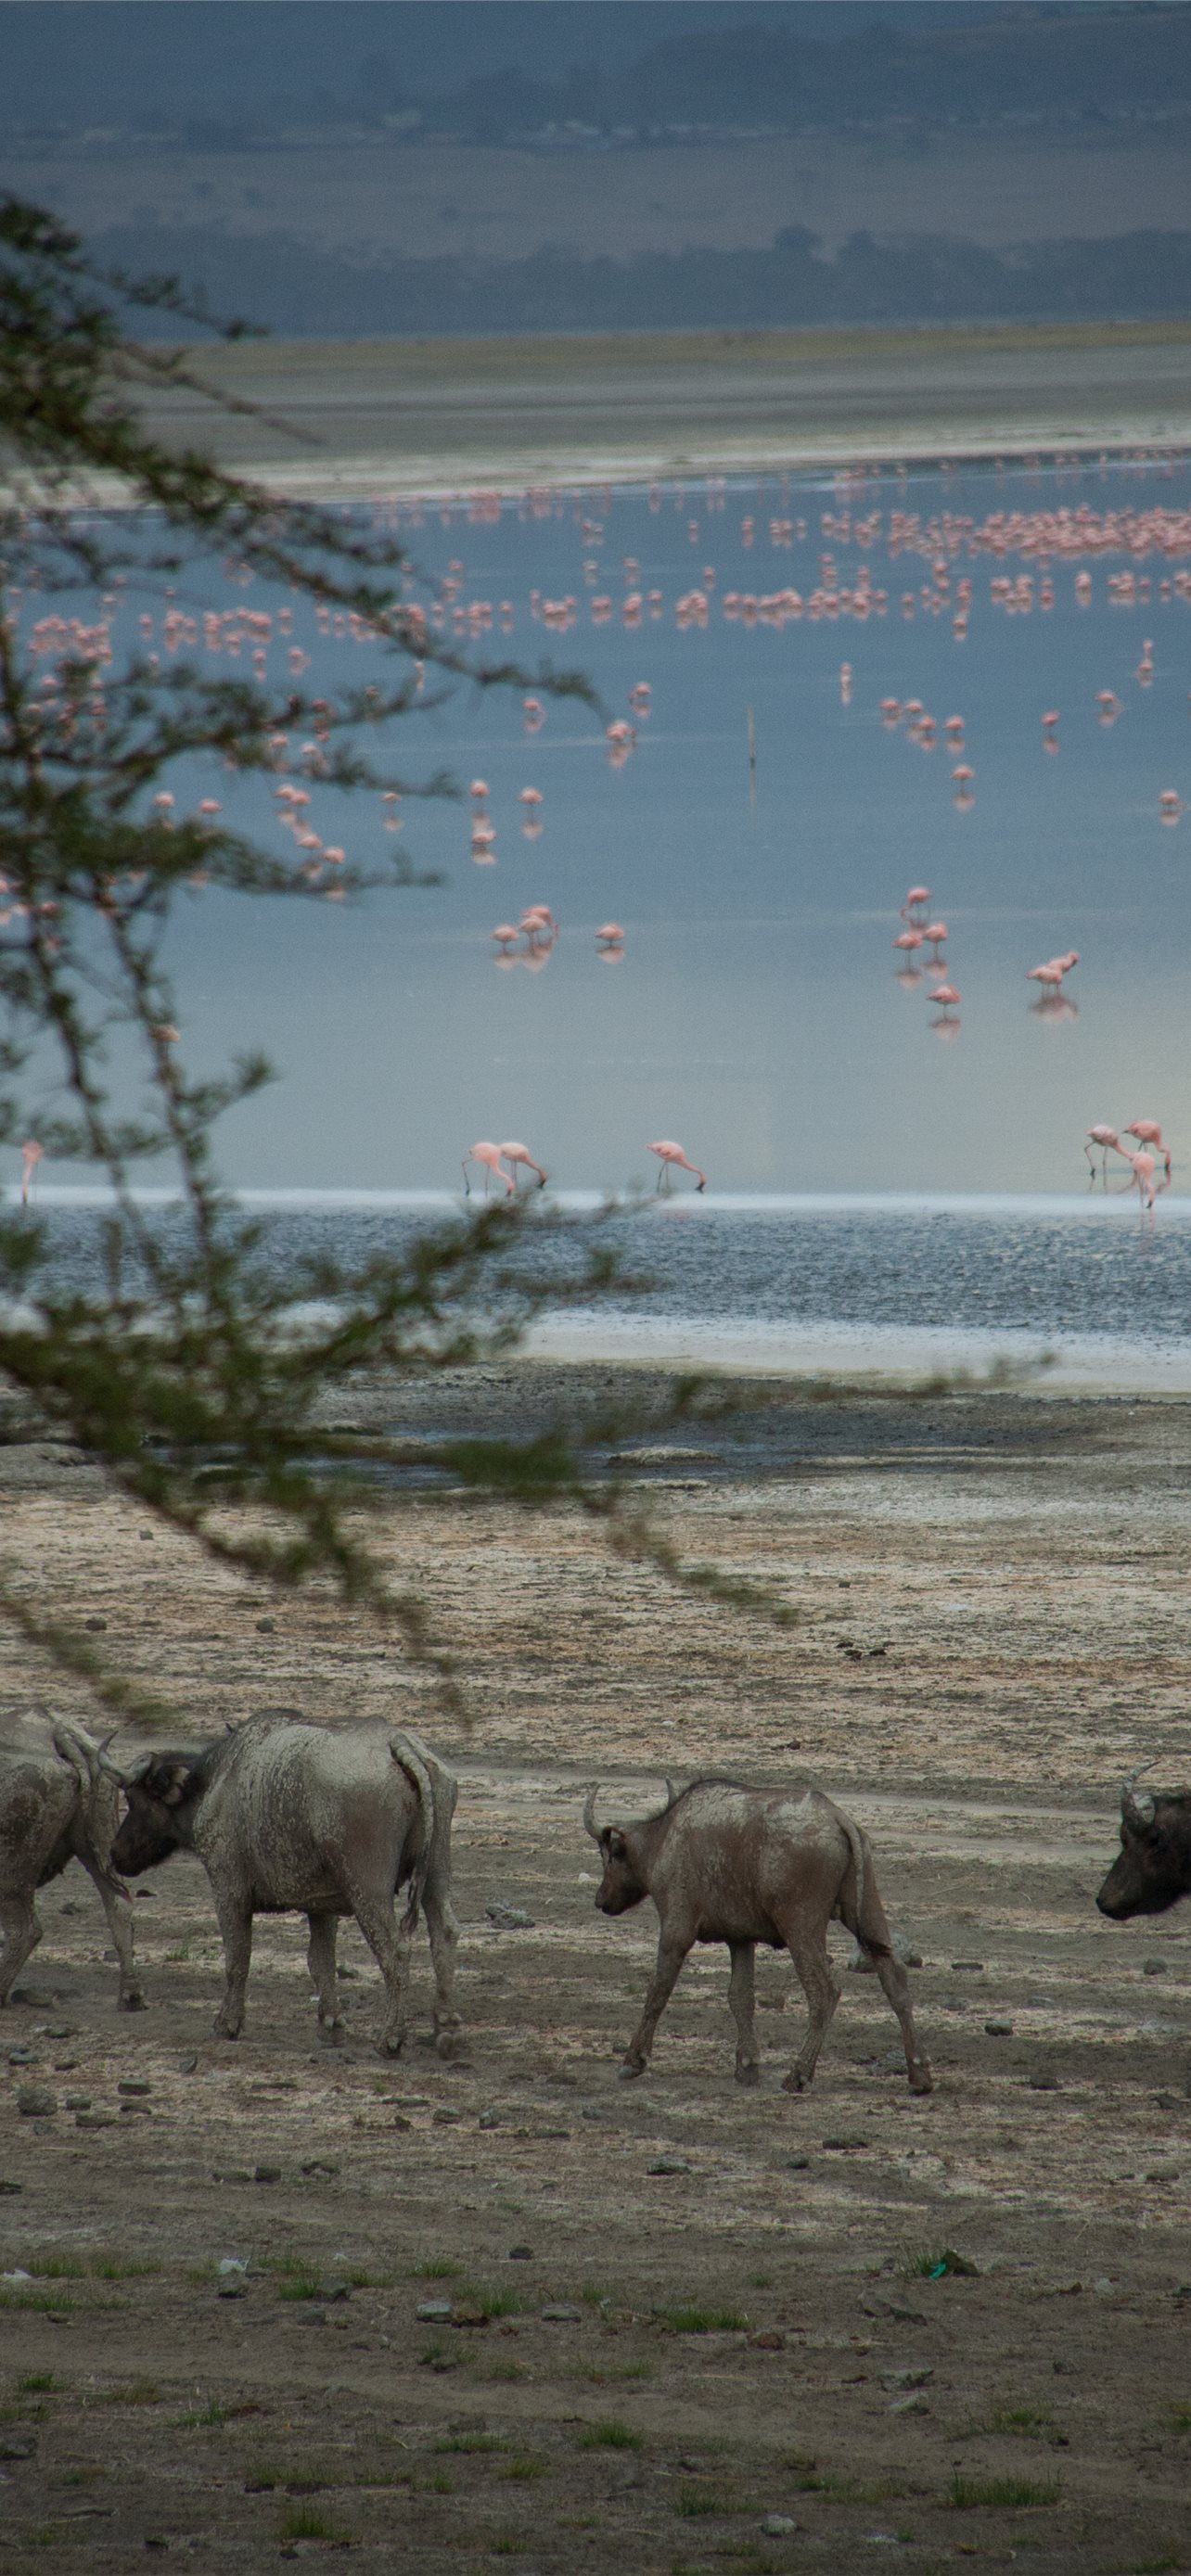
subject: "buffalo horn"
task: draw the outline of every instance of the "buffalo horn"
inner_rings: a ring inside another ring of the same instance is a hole
[[[589,1790],[583,1806],[583,1822],[586,1832],[599,1843],[599,1833],[595,1823],[595,1809],[600,1785],[596,1781]]]
[[[664,1775],[669,1804],[675,1803],[680,1793],[676,1782],[668,1775]]]
[[[1121,1809],[1123,1818],[1136,1829],[1144,1829],[1152,1823],[1155,1812],[1155,1801],[1148,1793],[1139,1798],[1134,1795],[1134,1782],[1153,1766],[1160,1757],[1153,1757],[1136,1769],[1122,1784],[1121,1797]]]

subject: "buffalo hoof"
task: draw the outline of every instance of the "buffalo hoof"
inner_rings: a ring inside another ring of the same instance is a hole
[[[145,2011],[148,2007],[146,1998],[140,1990],[134,1990],[119,1998],[118,2009],[127,2012]]]
[[[618,2080],[625,2082],[637,2079],[645,2073],[645,2064],[639,2064],[626,2060],[618,2069]]]
[[[241,2025],[237,2024],[234,2028],[227,2023],[222,2016],[217,2016],[213,2025],[213,2030],[216,2037],[225,2039],[232,2042],[238,2041],[240,2035]]]
[[[735,2076],[738,2083],[746,2087],[756,2087],[760,2081],[760,2068],[757,2062],[738,2063],[735,2069]]]
[[[434,2042],[435,2051],[440,2060],[448,2062],[454,2059],[460,2046],[460,2034],[456,2028],[441,2030],[435,2035]]]
[[[933,2077],[928,2067],[917,2067],[909,2073],[909,2086],[912,2092],[918,2095],[928,2095],[934,2090]]]
[[[405,2043],[405,2033],[394,2035],[385,2034],[378,2043],[379,2051],[384,2057],[395,2058],[401,2056]]]
[[[318,2027],[320,2040],[325,2046],[338,2047],[344,2045],[346,2037],[346,2025],[340,2018],[333,2021],[320,2021]]]
[[[808,2080],[796,2066],[783,2081],[782,2089],[793,2094],[799,2094],[805,2090]]]

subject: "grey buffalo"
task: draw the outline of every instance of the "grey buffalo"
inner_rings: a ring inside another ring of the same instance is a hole
[[[34,1903],[36,1891],[59,1875],[73,1857],[81,1863],[100,1895],[119,1964],[118,2005],[123,2010],[141,2009],[144,2003],[133,1965],[132,1907],[128,1892],[113,1869],[110,1854],[119,1814],[118,1794],[102,1769],[102,1749],[81,1726],[61,1721],[43,1726],[40,1742],[0,1744],[0,2006],[6,2002],[20,1969],[43,1938]]]
[[[1182,1897],[1191,1895],[1191,1792],[1137,1792],[1132,1784],[1138,1773],[1123,1786],[1121,1798],[1120,1853],[1099,1889],[1096,1901],[1100,1912],[1116,1922],[1166,1911]]]
[[[397,2055],[405,2039],[411,1938],[421,1908],[427,1922],[436,1981],[435,2029],[444,2054],[454,2027],[453,1976],[457,1926],[451,1903],[450,1828],[457,1793],[454,1778],[417,1737],[378,1722],[329,1731],[290,1713],[269,1711],[205,1745],[146,1754],[121,1776],[128,1808],[114,1845],[115,1864],[134,1877],[182,1848],[195,1851],[207,1871],[223,1941],[226,1991],[214,2028],[234,2040],[242,2028],[254,1915],[297,1910],[309,1920],[308,1960],[322,2029],[333,2041],[343,2035],[335,1966],[338,1917],[353,1915],[380,1966],[388,2001],[381,2046]],[[399,1919],[393,1903],[400,1889],[407,1898]]]
[[[799,2092],[810,2082],[840,1991],[829,1962],[825,1936],[831,1919],[843,1921],[871,1960],[902,2029],[910,2088],[923,2094],[931,2089],[930,2069],[915,2036],[905,1970],[894,1954],[865,1836],[827,1796],[810,1786],[765,1793],[728,1780],[703,1779],[671,1795],[665,1810],[645,1821],[596,1829],[594,1787],[584,1807],[584,1824],[600,1847],[604,1866],[595,1906],[615,1917],[651,1896],[661,1920],[656,1967],[621,2072],[638,2076],[648,2063],[658,2022],[689,1952],[696,1942],[726,1942],[730,1953],[729,2005],[737,2030],[735,2073],[742,2084],[758,2082],[759,2060],[754,2024],[754,1956],[756,1944],[788,1949],[807,2000],[810,2022],[784,2089]]]

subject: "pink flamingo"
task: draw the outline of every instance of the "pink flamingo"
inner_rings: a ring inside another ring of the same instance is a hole
[[[1156,1166],[1154,1155],[1145,1150],[1126,1156],[1131,1168],[1131,1181],[1126,1186],[1127,1191],[1137,1186],[1142,1206],[1151,1212],[1155,1204],[1155,1193],[1153,1177]],[[1165,1182],[1159,1186],[1165,1187]]]
[[[1095,1164],[1092,1147],[1101,1148],[1101,1162],[1102,1178],[1107,1188],[1107,1151],[1112,1150],[1127,1155],[1127,1149],[1122,1148],[1118,1133],[1112,1127],[1102,1123],[1091,1126],[1086,1132],[1085,1153],[1089,1161],[1091,1180],[1094,1186]]]
[[[919,949],[924,943],[924,932],[916,927],[903,931],[894,938],[892,944],[896,950],[911,953]]]
[[[38,1165],[44,1156],[44,1147],[36,1140],[30,1139],[21,1146],[22,1161],[21,1206],[28,1206],[33,1183]]]
[[[924,886],[914,886],[909,889],[904,904],[901,908],[901,917],[905,920],[913,922],[914,916],[919,910],[929,904],[931,897],[931,890]]]
[[[649,1144],[647,1149],[659,1157],[661,1166],[656,1187],[660,1190],[672,1167],[684,1168],[696,1175],[698,1192],[706,1189],[706,1176],[700,1168],[689,1160],[680,1144],[670,1140],[660,1140]]]
[[[1124,1133],[1135,1137],[1141,1146],[1153,1148],[1156,1154],[1160,1154],[1164,1160],[1167,1182],[1171,1179],[1172,1169],[1171,1153],[1163,1137],[1160,1122],[1142,1119],[1133,1122],[1125,1128]]]
[[[470,1147],[462,1160],[466,1196],[470,1196],[470,1182],[467,1168],[470,1161],[482,1164],[486,1167],[485,1194],[487,1198],[489,1186],[488,1174],[493,1173],[503,1182],[508,1194],[515,1194],[515,1183],[513,1177],[503,1169],[501,1160],[502,1148],[491,1142],[482,1141]]]
[[[939,1004],[945,1013],[960,1002],[961,995],[952,983],[944,982],[930,992],[928,997],[932,1004]]]
[[[924,940],[931,942],[935,953],[933,963],[937,965],[943,963],[938,952],[948,936],[948,925],[942,921],[925,924],[922,935]]]
[[[536,1163],[523,1144],[516,1142],[505,1142],[499,1146],[499,1155],[511,1164],[525,1166],[536,1173],[539,1188],[545,1187],[548,1176],[544,1169]],[[516,1190],[516,1174],[514,1173],[512,1186],[515,1194]]]
[[[1061,990],[1064,976],[1078,960],[1078,952],[1068,952],[1065,956],[1055,958],[1027,972],[1027,980],[1036,980],[1048,991],[1057,995]]]

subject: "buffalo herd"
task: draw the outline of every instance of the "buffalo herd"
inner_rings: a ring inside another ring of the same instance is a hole
[[[308,1961],[324,2035],[342,2036],[336,1965],[338,1920],[353,1916],[376,1959],[385,1989],[381,2051],[399,2054],[407,2033],[410,1946],[420,1912],[426,1922],[434,1974],[436,2046],[449,2056],[458,2024],[453,1991],[458,1928],[452,1904],[450,1835],[458,1787],[450,1771],[415,1734],[377,1722],[333,1729],[311,1724],[294,1710],[265,1711],[212,1741],[144,1754],[124,1769],[77,1722],[44,1722],[0,1745],[0,2006],[41,1937],[34,1894],[77,1858],[103,1902],[119,1965],[118,2006],[138,2010],[144,2000],[133,1966],[131,1906],[125,1882],[183,1849],[196,1853],[207,1874],[224,1947],[225,1987],[214,2029],[230,2041],[241,2032],[255,1914],[302,1912],[309,1926]],[[825,1939],[833,1919],[853,1932],[863,1963],[875,1969],[901,2029],[910,2088],[928,2093],[932,2078],[914,2029],[906,1973],[892,1942],[866,1837],[832,1800],[811,1785],[761,1791],[722,1777],[701,1777],[669,1793],[665,1808],[642,1821],[596,1824],[594,1787],[582,1815],[603,1861],[596,1908],[615,1917],[651,1898],[660,1921],[656,1966],[620,2072],[629,2078],[645,2071],[660,2017],[691,1947],[703,1941],[728,1945],[738,2081],[755,2085],[760,2069],[754,2027],[754,1955],[757,1944],[788,1951],[807,2000],[809,2026],[784,2085],[797,2092],[810,2082],[839,1994]],[[1191,1891],[1191,1792],[1137,1792],[1137,1772],[1121,1792],[1120,1851],[1096,1896],[1100,1911],[1115,1922],[1163,1912]]]

